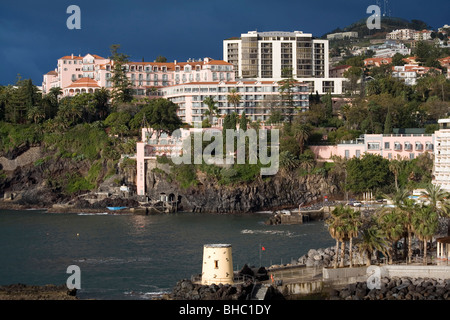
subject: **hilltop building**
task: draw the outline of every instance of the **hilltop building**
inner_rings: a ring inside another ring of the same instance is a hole
[[[348,31],[350,32],[343,32],[328,34],[327,37],[328,40],[338,40],[343,39],[358,38],[358,32],[352,31]]]
[[[397,40],[414,40],[418,41],[425,40],[432,40],[431,35],[433,31],[431,30],[423,30],[419,31],[411,29],[398,29],[391,32],[386,35],[386,39]]]
[[[310,92],[322,94],[330,93],[335,94],[342,94],[342,83],[346,78],[329,78],[329,49],[328,40],[316,39],[311,34],[300,31],[288,32],[275,31],[271,32],[263,32],[251,31],[243,34],[238,38],[231,38],[223,41],[223,60],[233,64],[236,79],[251,79],[259,81],[278,81],[290,75],[297,80],[308,84]]]

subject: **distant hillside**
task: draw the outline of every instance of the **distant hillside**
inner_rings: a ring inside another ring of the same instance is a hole
[[[362,38],[366,36],[372,37],[376,37],[382,34],[390,32],[396,29],[402,29],[407,28],[416,30],[431,29],[433,28],[423,21],[415,19],[409,21],[401,18],[389,17],[381,17],[381,29],[374,29],[372,30],[368,29],[366,23],[368,17],[360,20],[346,27],[342,28],[337,28],[330,32],[325,34],[320,38],[326,39],[327,35],[333,33],[354,31],[358,32],[358,37]]]

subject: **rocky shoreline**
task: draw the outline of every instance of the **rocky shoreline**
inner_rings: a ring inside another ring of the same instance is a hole
[[[66,285],[46,285],[42,286],[19,284],[13,284],[7,285],[0,286],[0,300],[79,300],[76,296],[77,289],[68,289]]]
[[[381,282],[380,289],[368,289],[366,282],[359,282],[348,285],[341,289],[330,289],[329,296],[329,300],[450,300],[450,279],[419,278],[401,277],[391,277],[393,278],[382,277]]]

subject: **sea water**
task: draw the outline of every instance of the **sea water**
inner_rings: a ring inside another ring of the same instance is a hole
[[[76,295],[81,299],[151,299],[171,291],[178,281],[202,272],[203,244],[222,243],[232,244],[233,269],[240,270],[246,263],[250,266],[269,266],[275,264],[285,264],[297,259],[309,250],[333,246],[335,242],[330,236],[323,222],[312,222],[301,225],[265,225],[268,214],[207,214],[181,213],[162,215],[130,215],[105,213],[101,214],[84,214],[50,213],[38,210],[17,211],[0,210],[0,285],[20,283],[32,285],[65,284],[70,274],[66,272],[69,265],[77,265],[80,269],[81,288]]]

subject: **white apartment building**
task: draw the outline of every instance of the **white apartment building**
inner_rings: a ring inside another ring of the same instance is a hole
[[[421,31],[410,29],[398,29],[391,32],[386,35],[386,39],[397,40],[414,40],[418,41],[423,40],[430,40],[431,36],[432,30],[421,30]]]
[[[347,38],[357,38],[358,36],[358,32],[352,31],[348,31],[350,32],[343,32],[328,34],[327,37],[328,40],[349,39]]]
[[[433,184],[438,185],[446,191],[450,192],[450,118],[438,120],[439,125],[440,129],[434,133],[435,135],[435,153],[433,173]]]
[[[414,34],[418,31],[411,29],[398,29],[386,34],[386,39],[397,40],[410,40],[414,39]]]
[[[403,55],[407,55],[411,54],[411,49],[407,47],[402,43],[399,43],[395,41],[390,41],[388,40],[383,44],[375,46],[372,46],[369,48],[375,52],[374,57],[392,57],[397,53],[399,53]]]
[[[299,31],[289,32],[262,32],[252,31],[241,34],[241,38],[231,38],[223,41],[223,60],[233,64],[237,79],[252,79],[262,81],[278,81],[287,76],[286,71],[290,70],[294,78],[309,85],[309,89],[313,94],[316,90],[319,94],[331,93],[342,94],[342,83],[346,78],[329,78],[329,51],[328,40],[316,39],[310,34]]]
[[[199,124],[206,118],[205,113],[208,108],[203,102],[205,98],[211,96],[216,102],[219,111],[212,121],[214,125],[222,126],[222,121],[226,115],[236,111],[238,115],[245,112],[247,117],[252,121],[267,121],[271,114],[272,108],[278,108],[283,105],[280,93],[280,84],[275,81],[269,81],[244,80],[239,81],[226,81],[192,82],[165,87],[160,89],[163,97],[175,103],[179,106],[178,115],[184,123]],[[308,85],[304,83],[296,83],[292,90],[292,106],[287,108],[282,107],[278,110],[284,111],[284,115],[292,114],[305,111],[309,108],[309,96]],[[240,98],[239,104],[235,105],[228,101],[228,96],[232,93],[234,89]]]

